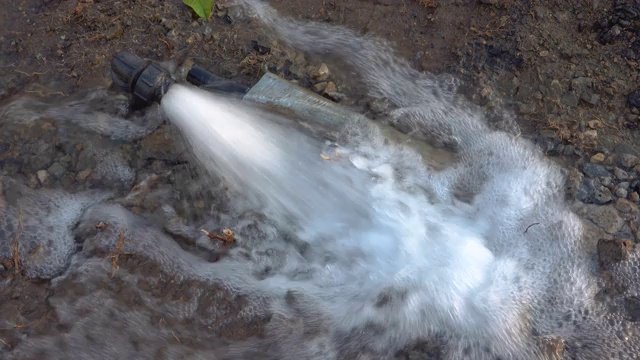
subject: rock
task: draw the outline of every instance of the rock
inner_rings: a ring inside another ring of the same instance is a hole
[[[625,167],[625,168],[630,169],[634,167],[640,163],[639,158],[633,155],[629,154],[622,154],[620,157],[620,164]]]
[[[600,182],[603,186],[608,187],[612,184],[613,181],[612,177],[608,176],[604,177],[603,176],[600,180]]]
[[[49,167],[48,172],[54,176],[56,178],[61,178],[62,176],[66,171],[66,170],[59,162],[55,162],[55,163],[50,166],[52,167]]]
[[[625,180],[629,179],[629,175],[625,171],[620,168],[616,167],[615,166],[613,170],[614,174],[618,180]]]
[[[327,94],[332,93],[337,91],[337,87],[335,83],[333,82],[328,82],[323,92],[325,94]]]
[[[592,129],[598,129],[602,127],[602,125],[600,121],[596,120],[592,120],[587,122],[588,126]]]
[[[630,193],[629,196],[629,200],[637,204],[640,199],[640,197],[637,192],[633,191],[635,192]]]
[[[629,190],[630,186],[630,183],[627,181],[623,182],[620,182],[618,185],[618,187],[622,188],[626,190]]]
[[[80,181],[84,181],[91,175],[92,171],[91,169],[87,169],[80,171],[76,176],[76,180]]]
[[[326,64],[322,63],[319,68],[316,69],[311,71],[310,74],[311,78],[316,81],[325,81],[329,78],[330,72]]]
[[[168,126],[162,126],[141,140],[138,156],[143,160],[153,159],[154,160],[162,160],[174,162],[179,162],[182,158],[181,149],[176,149],[176,143],[171,135]]]
[[[635,91],[628,94],[627,99],[627,103],[629,107],[640,108],[640,91]]]
[[[628,200],[627,199],[619,198],[618,200],[617,198],[615,205],[616,209],[623,213],[634,213],[638,210],[637,206]]]
[[[578,98],[574,92],[572,91],[568,91],[562,96],[561,100],[562,104],[566,105],[567,106],[576,107],[578,104]]]
[[[640,298],[633,296],[627,297],[624,301],[624,305],[625,311],[627,315],[626,317],[629,321],[634,322],[640,321]]]
[[[307,76],[306,75],[305,69],[304,69],[300,67],[295,64],[292,64],[289,68],[289,73],[290,71],[291,75],[298,79],[302,79]]]
[[[604,187],[602,187],[595,191],[593,195],[593,203],[601,205],[603,205],[613,201],[613,196],[611,192],[608,188]]]
[[[374,98],[367,102],[367,105],[370,110],[375,113],[380,114],[385,113],[391,108],[391,104],[388,99],[384,98]]]
[[[585,94],[587,90],[591,88],[593,84],[593,79],[586,77],[580,77],[573,79],[571,82],[571,90],[576,94],[581,97],[584,93]]]
[[[625,260],[628,258],[628,250],[624,242],[619,239],[615,239],[611,240],[600,239],[597,246],[598,256],[599,262],[601,267],[608,269],[615,264]]]
[[[600,163],[604,161],[605,157],[603,153],[597,153],[590,158],[590,162],[593,163]]]
[[[614,207],[609,205],[610,206],[599,206],[595,207],[587,214],[587,218],[607,233],[610,234],[614,234],[618,232],[622,227],[624,223],[623,219],[619,216],[618,212]]]
[[[598,104],[600,100],[600,95],[595,94],[588,91],[581,95],[580,99],[585,102],[589,104],[594,106],[598,105]]]
[[[613,169],[613,173],[619,181],[620,180],[625,180],[629,179],[629,174],[627,174],[627,172],[623,170],[618,167],[614,167]]]
[[[576,196],[579,200],[583,202],[588,203],[592,202],[592,196],[596,189],[599,185],[596,180],[588,178],[583,178],[581,173],[576,179],[577,180],[582,177],[579,187],[577,187],[577,192]]]
[[[44,185],[48,179],[49,175],[48,171],[43,169],[44,170],[38,170],[36,173],[37,178],[39,183],[42,185]]]
[[[585,138],[594,140],[593,139],[597,138],[597,131],[595,130],[586,130],[588,131],[584,131],[584,134]]]
[[[628,193],[629,192],[625,189],[620,187],[617,187],[615,191],[615,195],[619,197],[624,199],[627,197]]]
[[[319,82],[313,86],[313,90],[318,93],[322,93],[325,89],[326,88],[328,83],[326,82]]]
[[[601,165],[592,163],[585,163],[583,166],[583,171],[585,175],[591,178],[595,178],[608,176],[610,175],[609,171],[607,171],[605,167]]]

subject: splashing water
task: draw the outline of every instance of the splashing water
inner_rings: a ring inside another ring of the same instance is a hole
[[[162,107],[186,137],[202,166],[223,177],[284,227],[293,228],[299,238],[310,244],[308,251],[287,258],[280,271],[256,284],[267,293],[286,293],[287,304],[298,303],[295,311],[307,314],[312,330],[325,332],[330,344],[323,347],[303,334],[293,335],[274,318],[270,335],[279,342],[282,353],[267,345],[262,350],[281,358],[330,358],[367,349],[386,356],[421,338],[441,336],[447,344],[446,355],[450,359],[473,358],[543,359],[552,356],[543,346],[545,339],[556,336],[568,341],[567,355],[579,358],[600,358],[613,348],[626,346],[617,338],[604,347],[593,343],[594,334],[612,334],[603,321],[604,311],[593,299],[597,291],[593,262],[581,243],[582,224],[567,208],[563,199],[564,179],[559,169],[542,158],[541,151],[526,141],[489,128],[481,112],[456,96],[455,81],[434,78],[416,71],[388,51],[389,45],[374,38],[359,38],[343,29],[282,19],[263,2],[239,1],[245,12],[255,16],[285,42],[309,52],[338,54],[360,74],[374,96],[387,98],[397,106],[392,120],[410,125],[414,134],[455,146],[458,161],[440,173],[425,166],[422,157],[407,147],[386,143],[375,126],[360,121],[343,125],[336,158],[328,161],[319,156],[326,148],[322,141],[303,133],[285,119],[194,88],[176,85],[164,96]],[[238,348],[238,354],[260,347],[254,342]],[[286,305],[271,310],[286,317]]]
[[[153,218],[140,217],[116,202],[94,205],[112,194],[69,194],[44,190],[26,191],[22,201],[14,202],[18,187],[0,176],[0,236],[24,224],[18,247],[28,274],[51,279],[54,296],[48,299],[63,327],[42,336],[31,334],[7,358],[97,358],[340,359],[399,359],[398,352],[424,341],[438,347],[437,359],[554,359],[559,339],[565,341],[564,359],[637,359],[639,332],[636,324],[619,311],[627,296],[638,298],[639,250],[612,269],[612,280],[629,285],[604,306],[597,298],[601,289],[593,252],[582,236],[582,223],[564,202],[562,170],[545,160],[539,148],[505,131],[492,130],[481,111],[456,95],[456,79],[420,73],[392,53],[390,45],[372,37],[358,37],[346,29],[284,19],[262,1],[235,1],[237,5],[285,43],[310,53],[336,56],[358,74],[372,96],[388,99],[395,107],[388,119],[420,138],[453,147],[456,158],[442,170],[429,166],[429,155],[387,138],[378,126],[361,117],[329,130],[338,136],[328,143],[319,131],[249,101],[239,101],[183,85],[172,85],[160,106],[186,140],[200,164],[232,190],[216,189],[215,197],[232,199],[223,205],[224,213],[207,213],[237,232],[237,243],[221,260],[212,262],[195,250],[182,248],[167,232],[182,238],[202,236],[209,249],[218,246],[179,219],[171,206],[172,193],[151,193],[168,216],[162,232]],[[56,117],[62,135],[73,139],[78,126],[118,142],[139,139],[153,130],[158,119],[144,117],[132,122],[117,114],[92,116],[83,100],[52,108],[34,102],[13,102],[0,115],[9,124],[31,123],[42,116]],[[104,171],[130,189],[133,171],[122,171],[123,162],[101,158],[113,148],[98,142],[94,151]],[[122,266],[114,275],[109,261],[123,233]],[[0,237],[0,259],[13,251],[7,236]],[[42,254],[32,258],[31,250],[42,247]],[[0,324],[13,330],[14,323],[3,320]],[[191,178],[176,183],[180,190]],[[74,254],[78,241],[83,249]],[[109,225],[97,230],[100,221]]]

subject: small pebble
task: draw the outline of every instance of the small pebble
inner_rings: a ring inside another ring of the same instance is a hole
[[[597,153],[590,158],[590,162],[595,163],[600,163],[604,161],[605,157],[603,153]]]
[[[628,173],[621,169],[622,168],[615,167],[613,171],[614,173],[614,174],[618,180],[626,180],[629,178]]]
[[[621,198],[626,198],[628,194],[628,191],[625,189],[621,187],[617,187],[615,191],[616,196],[620,197]]]
[[[47,170],[38,170],[36,173],[37,178],[40,183],[40,184],[44,184],[47,180],[49,176],[49,174]]]
[[[322,93],[325,89],[326,88],[328,83],[326,82],[319,82],[313,86],[314,91],[318,93]]]
[[[337,91],[337,88],[335,83],[333,82],[328,82],[324,90],[324,93],[327,94],[332,93]]]
[[[597,120],[592,120],[587,122],[588,126],[592,129],[597,129],[601,127],[602,126],[600,122]]]
[[[81,171],[76,175],[76,179],[79,181],[84,181],[91,175],[92,171],[91,169],[86,169]]]
[[[630,200],[635,203],[637,203],[640,199],[640,197],[637,192],[636,193],[635,191],[630,194],[629,195],[629,200]]]
[[[319,68],[310,72],[311,77],[315,80],[318,81],[326,81],[328,78],[330,73],[328,68],[326,64],[322,63]]]

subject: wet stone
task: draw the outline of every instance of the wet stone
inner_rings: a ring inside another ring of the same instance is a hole
[[[64,173],[65,173],[66,169],[59,163],[57,162],[55,163],[49,167],[48,172],[56,178],[61,178]]]
[[[313,86],[313,90],[318,93],[322,93],[325,89],[326,88],[328,83],[326,82],[319,82]]]
[[[595,191],[600,185],[596,180],[588,178],[583,178],[578,189],[577,198],[582,201],[586,203],[592,202],[592,196]]]
[[[612,206],[600,206],[594,208],[587,216],[591,221],[607,233],[610,234],[614,234],[618,232],[622,227],[624,223],[623,219],[619,216],[618,211]]]
[[[628,194],[628,192],[626,189],[619,187],[617,187],[615,191],[615,195],[620,198],[626,198]]]
[[[76,179],[79,181],[84,181],[91,175],[92,171],[91,169],[86,169],[81,171],[76,175]]]
[[[640,298],[634,296],[625,298],[624,305],[626,314],[628,319],[633,322],[636,322],[640,320]]]
[[[639,164],[639,160],[636,156],[629,154],[622,154],[620,157],[620,164],[625,167],[625,168],[630,169],[634,167]]]
[[[316,81],[325,81],[329,78],[330,72],[326,64],[323,63],[316,69],[311,70],[310,73],[311,78]]]
[[[621,168],[615,167],[613,171],[614,171],[614,174],[618,180],[625,180],[629,179],[629,175],[623,170]]]
[[[607,171],[605,167],[601,165],[592,163],[585,163],[583,166],[583,171],[585,175],[591,178],[603,177],[608,176],[610,175],[609,171]]]
[[[590,162],[595,163],[600,163],[604,161],[605,157],[603,153],[597,153],[590,158]]]
[[[601,205],[607,204],[613,201],[613,196],[609,188],[603,187],[601,187],[595,191],[593,195],[593,203]]]
[[[47,182],[49,175],[50,174],[46,171],[48,170],[38,170],[36,173],[37,178],[39,183],[41,184],[45,184]]]
[[[638,211],[637,206],[627,199],[620,198],[616,200],[615,206],[617,210],[623,213],[634,213]]]
[[[597,249],[600,266],[606,269],[619,262],[626,260],[628,257],[628,252],[627,248],[623,242],[619,239],[615,239],[611,240],[600,239],[597,245]]]
[[[388,99],[387,99],[376,98],[369,101],[368,101],[367,105],[369,109],[375,113],[381,114],[387,112],[391,107],[391,105]]]

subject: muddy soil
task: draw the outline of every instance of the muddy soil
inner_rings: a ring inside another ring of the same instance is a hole
[[[270,2],[284,15],[348,27],[358,32],[382,37],[392,42],[398,53],[423,72],[454,74],[464,81],[464,94],[489,112],[506,110],[516,113],[522,136],[537,142],[549,156],[566,166],[570,175],[569,195],[581,200],[575,204],[590,228],[589,236],[596,257],[598,240],[618,238],[633,244],[638,241],[639,141],[640,90],[637,85],[640,66],[640,6],[631,1],[393,0],[277,0]],[[222,76],[250,86],[269,70],[355,109],[375,114],[377,105],[328,62],[332,75],[320,82],[312,76],[324,59],[308,58],[262,34],[258,25],[243,19],[220,3],[210,19],[200,20],[178,0],[140,0],[118,1],[84,0],[4,0],[0,16],[0,103],[24,94],[56,102],[88,89],[110,87],[110,60],[117,51],[128,50],[149,58],[182,62],[189,59]],[[171,149],[172,133],[160,118],[157,130],[132,144],[119,144],[112,149],[132,171],[131,179],[105,179],[95,175],[95,154],[83,155],[84,143],[65,144],[46,121],[28,129],[0,128],[0,170],[4,175],[19,176],[32,188],[90,189],[107,183],[125,193],[151,173],[173,170],[175,175],[154,185],[177,191],[197,178],[197,171],[190,167],[179,146]],[[0,347],[9,352],[25,337],[64,328],[47,302],[55,294],[48,283],[28,280],[15,273],[5,258],[0,301]],[[173,204],[181,217],[195,222],[206,204],[215,203],[215,199],[190,198],[193,194],[185,190]],[[432,345],[422,345],[397,357],[410,359],[416,351],[429,358],[438,358]],[[126,206],[135,213],[158,210],[159,204],[132,202]],[[118,297],[118,289],[108,285],[111,296]],[[128,294],[122,291],[123,305]]]

